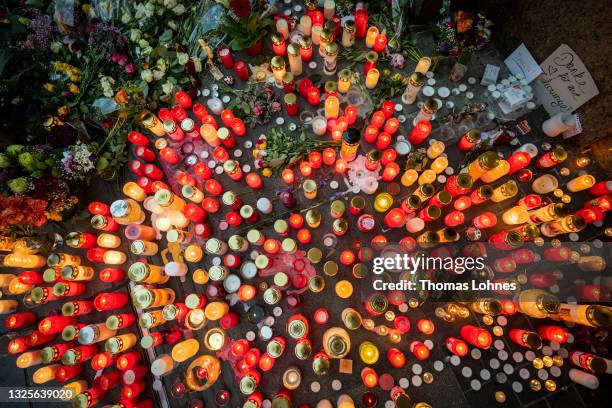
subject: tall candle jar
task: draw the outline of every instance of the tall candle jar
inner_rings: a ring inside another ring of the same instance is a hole
[[[430,121],[432,116],[438,111],[438,105],[435,99],[427,99],[423,104],[413,123],[415,124],[421,121]]]
[[[347,20],[344,25],[343,29],[342,42],[343,47],[351,47],[354,45],[355,39],[356,28],[354,20]]]
[[[402,95],[402,103],[409,105],[414,103],[419,92],[423,86],[425,81],[425,75],[419,72],[414,72],[410,77],[405,91]]]
[[[337,70],[337,64],[338,46],[335,42],[331,42],[325,45],[324,60],[324,73],[327,75],[334,75]]]
[[[303,71],[302,63],[302,59],[300,55],[300,47],[295,44],[289,44],[287,47],[287,53],[289,61],[290,69],[291,73],[295,76],[301,75]]]

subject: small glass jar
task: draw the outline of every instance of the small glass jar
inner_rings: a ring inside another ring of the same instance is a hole
[[[415,102],[417,96],[419,92],[423,86],[425,81],[425,75],[419,72],[414,72],[410,77],[405,91],[402,95],[402,102],[409,105]]]
[[[347,20],[344,25],[343,30],[342,42],[342,46],[347,48],[353,46],[355,41],[355,35],[356,29],[355,22],[351,20]]]

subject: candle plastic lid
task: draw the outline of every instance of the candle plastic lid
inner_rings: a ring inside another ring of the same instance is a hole
[[[224,289],[229,293],[233,293],[237,292],[241,284],[241,280],[238,276],[234,274],[231,274],[227,276],[223,282]]]

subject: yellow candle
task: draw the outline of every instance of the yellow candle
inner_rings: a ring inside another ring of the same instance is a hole
[[[374,44],[375,40],[379,33],[379,29],[378,28],[374,26],[370,26],[367,31],[365,41],[365,43],[368,48],[372,48]]]
[[[14,312],[17,308],[19,303],[15,300],[0,300],[0,314],[6,314]]]
[[[17,367],[24,369],[32,366],[41,364],[42,362],[41,354],[41,350],[34,350],[36,351],[25,352],[18,356],[16,363]]]
[[[127,196],[137,201],[143,201],[147,196],[145,190],[140,187],[137,183],[133,182],[128,182],[124,184],[123,193]]]
[[[490,199],[494,202],[500,202],[506,200],[515,196],[518,192],[518,187],[516,183],[512,180],[507,182],[494,189],[493,193]]]
[[[112,234],[107,233],[103,233],[98,236],[97,241],[97,245],[100,247],[104,248],[113,249],[119,247],[121,244],[121,239],[119,236]]]
[[[7,287],[14,278],[16,278],[16,275],[12,274],[0,274],[0,288],[2,288]]]
[[[430,159],[434,159],[444,152],[445,148],[445,144],[443,142],[439,141],[433,141],[427,150],[427,155]]]
[[[326,118],[330,119],[331,118],[335,119],[338,117],[339,113],[339,108],[340,104],[339,99],[335,96],[330,96],[325,99],[325,114]]]
[[[422,74],[426,74],[430,67],[432,62],[431,58],[427,57],[423,57],[421,58],[420,58],[415,69],[415,72],[418,72]]]
[[[418,179],[418,184],[421,185],[426,184],[430,184],[434,182],[436,178],[436,174],[433,170],[427,169],[422,172]]]
[[[287,53],[289,61],[290,69],[291,73],[295,76],[301,75],[303,71],[302,62],[300,54],[300,49],[298,45],[292,43],[287,46]]]
[[[109,250],[104,253],[103,258],[103,262],[107,264],[113,265],[117,265],[125,263],[127,259],[127,257],[125,253],[121,251],[111,250]]]
[[[60,398],[64,401],[68,401],[80,394],[88,388],[88,384],[86,380],[78,380],[67,384],[63,386],[63,390],[70,391],[66,393],[65,398]]]
[[[318,24],[311,26],[312,42],[313,44],[318,45],[320,44],[320,40],[321,32],[324,28],[320,25]]]
[[[225,331],[221,328],[214,328],[207,331],[204,337],[204,343],[207,349],[213,351],[217,351],[223,348],[226,342],[226,336]]]
[[[379,79],[380,74],[378,70],[379,69],[373,68],[368,71],[368,72],[366,76],[366,80],[365,82],[366,88],[371,89],[372,89],[376,86]]]
[[[359,349],[359,355],[361,359],[366,365],[370,365],[374,364],[378,361],[380,354],[378,349],[376,345],[369,341],[365,341],[360,344]]]
[[[218,320],[226,314],[227,314],[229,310],[229,305],[225,302],[220,301],[216,301],[207,304],[204,311],[206,318],[210,320]]]
[[[516,225],[525,223],[529,221],[529,212],[525,207],[521,206],[516,206],[509,209],[503,213],[502,218],[505,224],[512,225]]]
[[[40,268],[46,265],[47,262],[45,257],[39,255],[14,252],[6,255],[3,261],[3,265],[7,267],[11,267],[33,269]]]
[[[282,81],[283,77],[286,73],[285,62],[283,58],[279,56],[274,56],[271,61],[272,72],[275,79],[276,84],[278,87],[282,87]]]
[[[186,185],[182,187],[182,193],[183,197],[193,202],[198,204],[202,202],[204,198],[204,194],[201,190],[194,186],[188,185]]]
[[[353,291],[353,285],[347,280],[341,280],[336,283],[335,288],[335,292],[337,296],[343,299],[347,299],[348,298],[352,295]]]
[[[171,352],[171,356],[174,361],[180,363],[185,361],[189,359],[195,355],[199,350],[199,344],[198,340],[192,338],[180,342],[174,345]]]
[[[481,180],[485,183],[490,183],[495,181],[506,175],[510,169],[510,164],[505,160],[500,160],[498,166],[493,169],[487,172],[481,176]]]
[[[23,294],[29,291],[30,291],[33,286],[31,285],[21,283],[18,278],[14,278],[9,284],[8,291],[11,295],[16,295]]]
[[[410,187],[412,185],[417,181],[418,177],[418,172],[413,169],[409,169],[404,172],[404,173],[401,178],[401,184],[406,187]]]
[[[154,134],[159,137],[165,135],[165,132],[163,128],[163,124],[161,120],[154,114],[150,112],[144,112],[140,118],[142,123],[144,127]]]
[[[54,379],[55,373],[61,366],[60,364],[54,364],[48,366],[42,367],[35,371],[32,377],[35,384],[41,384],[45,383]]]
[[[594,185],[596,180],[592,175],[583,175],[575,178],[571,180],[567,183],[567,189],[571,192],[575,192],[587,189]]]
[[[338,84],[338,91],[341,93],[345,93],[349,90],[351,83],[350,79],[351,77],[351,71],[348,69],[344,69],[339,72],[338,77],[339,75]]]
[[[200,285],[206,284],[209,280],[208,272],[203,269],[197,269],[197,270],[193,272],[193,281],[198,284],[202,284]]]
[[[202,259],[203,255],[203,251],[201,247],[196,245],[190,245],[185,249],[184,256],[186,261],[191,263],[198,262]]]
[[[317,185],[315,181],[310,179],[308,179],[304,181],[303,185],[303,189],[304,195],[306,198],[311,200],[316,198],[317,194]]]
[[[430,166],[431,170],[438,174],[442,173],[448,166],[448,159],[444,156],[438,156]]]
[[[377,212],[382,213],[386,212],[393,204],[393,198],[389,193],[383,192],[384,193],[380,193],[376,196],[374,204],[374,208]]]
[[[216,129],[212,125],[208,124],[203,124],[200,128],[200,134],[204,141],[210,145],[210,146],[215,147],[219,146],[221,142],[218,137]]]

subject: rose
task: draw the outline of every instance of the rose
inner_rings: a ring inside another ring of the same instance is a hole
[[[35,169],[36,160],[34,156],[31,153],[27,152],[23,152],[18,156],[18,160],[21,166],[22,166],[26,169],[31,171]]]
[[[132,75],[136,73],[137,69],[136,65],[132,63],[128,63],[124,68],[126,72],[128,75]]]
[[[146,69],[141,72],[141,78],[146,82],[152,82],[153,80],[153,73],[150,69]]]
[[[177,55],[177,60],[180,65],[186,65],[189,60],[189,55],[186,53],[178,52]]]
[[[0,153],[0,169],[8,168],[11,164],[11,162],[8,156],[9,155],[3,154],[5,153]]]
[[[130,40],[133,42],[137,42],[141,39],[142,33],[140,30],[136,29],[131,29],[130,32]]]
[[[128,59],[127,56],[123,55],[121,55],[117,63],[121,66],[123,67],[124,66],[128,63]]]
[[[179,4],[174,7],[173,7],[172,11],[177,15],[181,15],[185,13],[186,11],[185,5]]]
[[[8,181],[7,184],[11,191],[15,193],[16,194],[22,194],[26,192],[29,186],[29,184],[26,178],[22,177],[14,179]]]

